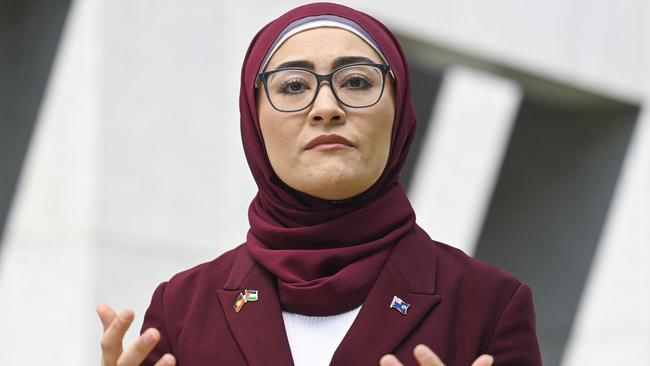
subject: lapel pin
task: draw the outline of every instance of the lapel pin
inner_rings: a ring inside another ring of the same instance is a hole
[[[245,299],[243,294],[240,292],[233,306],[234,308],[237,313],[241,311],[242,308],[245,303]]]
[[[246,289],[243,293],[241,291],[239,294],[233,306],[236,312],[240,312],[244,305],[248,302],[253,302],[258,301],[259,296],[258,295],[258,290],[250,290]]]
[[[250,290],[246,289],[244,293],[245,302],[254,302],[258,300],[258,290]]]
[[[398,297],[394,296],[390,305],[390,308],[393,308],[400,312],[402,315],[406,315],[410,305]]]

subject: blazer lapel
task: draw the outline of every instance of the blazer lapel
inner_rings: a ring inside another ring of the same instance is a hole
[[[282,311],[277,297],[275,281],[270,274],[254,262],[244,245],[239,250],[229,277],[223,289],[218,289],[218,296],[224,313],[235,340],[237,341],[248,364],[252,366],[261,365],[293,365],[291,353],[282,316]],[[243,293],[245,289],[258,290],[258,301],[245,303],[239,312],[235,311],[234,305],[240,292]]]
[[[417,226],[414,231],[397,244],[365,301],[357,317],[333,356],[331,365],[349,365],[378,364],[379,360],[384,354],[393,353],[402,340],[407,337],[441,299],[435,292],[436,274],[435,247],[428,235]],[[405,315],[390,307],[394,295],[411,305]]]

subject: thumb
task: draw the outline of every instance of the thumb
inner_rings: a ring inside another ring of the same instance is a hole
[[[494,362],[494,358],[490,355],[485,354],[480,356],[473,362],[471,366],[492,366]]]

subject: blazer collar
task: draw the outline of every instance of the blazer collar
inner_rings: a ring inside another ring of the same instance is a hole
[[[417,326],[441,299],[436,293],[437,256],[431,240],[423,230],[416,226],[414,230],[398,242],[365,301],[357,317],[335,353],[330,365],[347,365],[378,364],[380,358],[387,353],[394,353],[397,347]],[[410,305],[406,316],[390,307],[391,301],[395,295]]]
[[[382,355],[394,352],[397,347],[441,299],[436,293],[437,259],[433,242],[424,231],[417,226],[397,243],[361,308],[359,313],[333,356],[331,365],[346,365],[378,363]],[[294,365],[282,316],[282,311],[277,295],[275,279],[269,272],[255,262],[244,245],[239,249],[229,276],[223,288],[218,291],[218,296],[229,326],[249,365]],[[258,290],[258,301],[245,304],[239,313],[233,307],[239,293],[246,289]],[[389,306],[395,295],[410,305],[407,314],[403,315]]]
[[[293,365],[293,362],[283,320],[281,307],[277,296],[275,279],[270,273],[257,264],[250,255],[244,244],[239,249],[229,276],[223,288],[218,290],[218,296],[229,327],[247,362],[250,366],[261,365]],[[240,293],[246,290],[258,290],[258,301],[245,303],[240,311],[236,312],[234,305]]]

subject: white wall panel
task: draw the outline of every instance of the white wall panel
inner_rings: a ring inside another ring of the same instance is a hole
[[[91,338],[96,320],[93,297],[96,281],[92,250],[96,213],[98,102],[97,77],[98,54],[97,1],[87,0],[72,5],[49,80],[4,236],[0,267],[0,365],[38,365],[42,364],[81,365],[96,360],[97,338]]]
[[[417,216],[417,221],[434,239],[457,247],[472,255],[477,241],[515,119],[521,97],[521,91],[514,82],[474,70],[463,68],[452,68],[445,73],[432,119],[418,163],[409,194]]]
[[[102,3],[100,43],[104,57],[99,71],[101,102],[101,138],[98,157],[99,171],[96,236],[97,302],[106,302],[119,308],[132,307],[137,312],[134,325],[127,335],[125,344],[135,340],[154,287],[179,271],[209,260],[244,241],[248,225],[246,210],[255,190],[244,156],[239,136],[238,81],[239,67],[248,42],[245,32],[234,31],[246,24],[245,15],[235,16],[227,3],[208,1],[181,2],[168,0],[155,2],[123,0]]]
[[[454,1],[436,0],[424,2],[414,1],[400,3],[400,11],[395,11],[395,2],[388,0],[359,0],[343,2],[362,8],[394,28],[418,39],[427,39],[439,44],[514,66],[580,87],[603,92],[610,95],[638,101],[643,98],[646,87],[639,83],[639,78],[643,71],[642,53],[645,0],[616,1],[604,0],[550,0],[546,1],[516,0],[483,1],[471,0],[458,0]],[[260,6],[265,2],[257,0]]]

